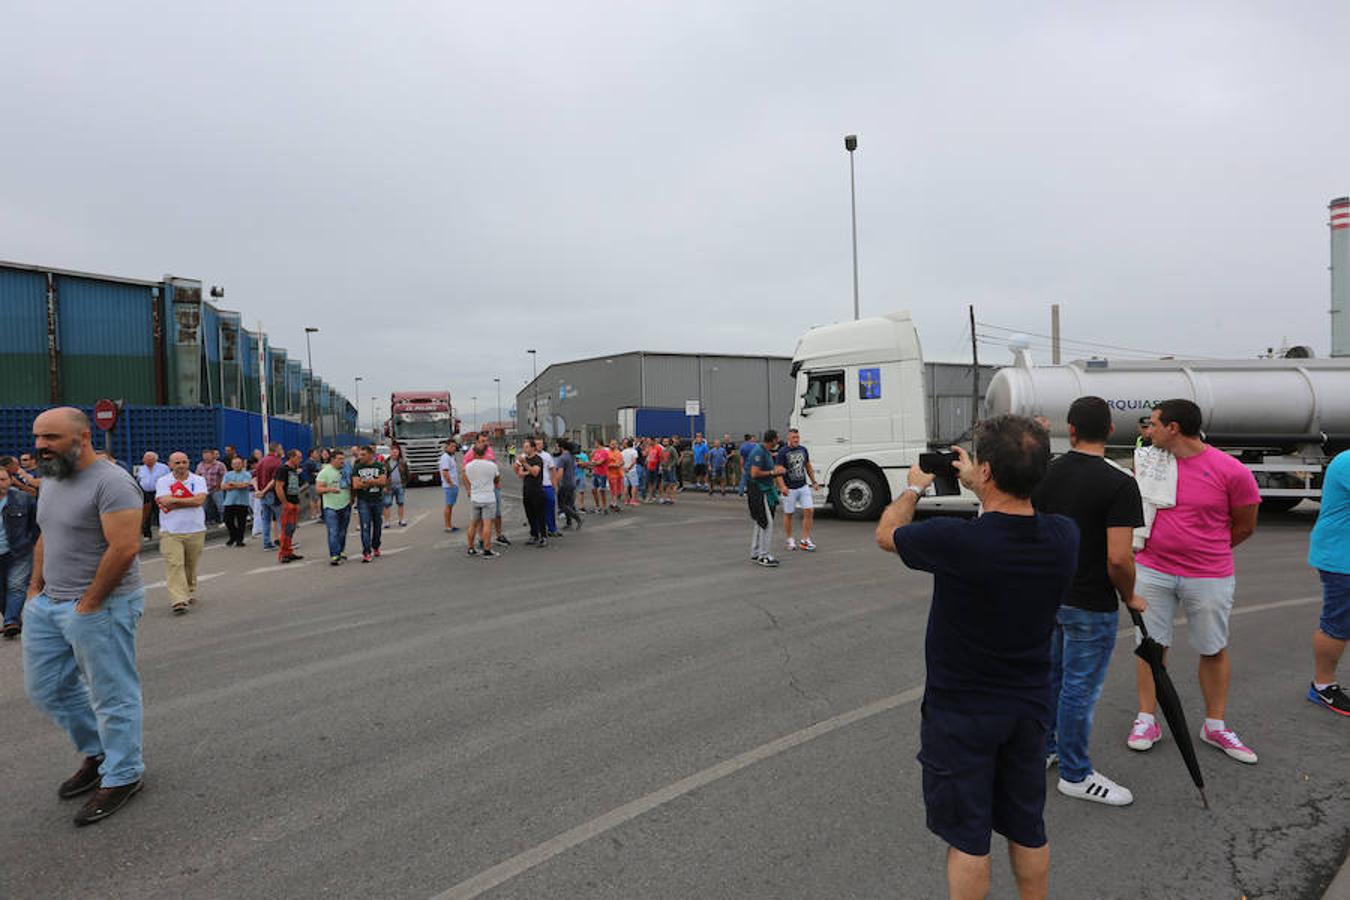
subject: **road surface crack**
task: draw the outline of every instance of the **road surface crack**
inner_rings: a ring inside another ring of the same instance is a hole
[[[833,704],[826,695],[810,690],[801,680],[793,666],[791,650],[783,638],[786,633],[776,615],[765,606],[750,599],[743,598],[745,603],[762,614],[768,622],[772,640],[781,654],[780,665],[787,677],[787,687],[808,703],[821,704],[828,710],[833,711]]]

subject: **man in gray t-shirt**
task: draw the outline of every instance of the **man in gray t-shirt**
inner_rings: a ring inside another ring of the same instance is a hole
[[[36,512],[42,534],[34,548],[34,565],[23,616],[25,680],[31,702],[67,732],[85,759],[79,770],[58,787],[62,800],[94,791],[73,820],[78,827],[96,822],[117,812],[142,787],[142,695],[136,663],[136,633],[145,600],[138,564],[142,497],[140,487],[124,470],[96,456],[91,443],[90,422],[80,410],[66,407],[47,410],[35,419],[33,432],[44,478]]]

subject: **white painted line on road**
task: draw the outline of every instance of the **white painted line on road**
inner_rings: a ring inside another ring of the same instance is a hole
[[[271,572],[290,571],[305,567],[310,564],[307,560],[301,562],[285,564],[279,563],[250,570],[245,574],[252,575]]]
[[[214,573],[202,574],[198,576],[198,583],[208,581],[226,574],[223,571]],[[166,587],[167,581],[159,581],[145,585],[146,590],[156,589]]]
[[[407,546],[405,546],[381,551],[381,557],[385,557],[406,551],[415,548]]]
[[[683,796],[748,767],[830,733],[920,699],[924,693],[921,685],[823,721],[755,748],[621,806],[521,853],[435,896],[434,900],[470,900],[580,844]]]
[[[466,880],[435,896],[434,900],[471,900],[585,842],[672,801],[748,767],[840,729],[921,699],[924,690],[921,685],[834,717],[762,745],[614,809],[512,857]],[[1322,600],[1320,596],[1291,599],[1235,608],[1231,615],[1242,615],[1310,604]],[[1133,634],[1133,627],[1120,630],[1119,635]]]

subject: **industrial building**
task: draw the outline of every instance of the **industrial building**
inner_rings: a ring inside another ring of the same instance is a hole
[[[793,402],[794,382],[790,374],[789,356],[755,356],[635,351],[551,364],[516,395],[516,428],[519,433],[541,432],[549,436],[566,435],[587,444],[600,438],[686,434],[696,431],[710,435],[759,433],[768,428],[786,429]],[[688,415],[692,403],[697,403],[698,415]]]
[[[156,408],[189,409],[207,407],[262,413],[261,386],[266,375],[268,413],[283,421],[309,428],[312,435],[329,441],[356,432],[356,409],[344,396],[307,370],[300,357],[273,345],[265,333],[247,328],[241,313],[223,309],[204,297],[201,281],[170,276],[157,280],[140,280],[0,261],[0,308],[5,320],[0,336],[0,410],[17,411],[62,404],[86,407],[105,397],[141,411],[142,421]],[[25,440],[19,433],[6,443]]]

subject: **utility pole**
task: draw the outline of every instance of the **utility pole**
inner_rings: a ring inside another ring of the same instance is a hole
[[[1052,365],[1060,365],[1061,359],[1060,316],[1060,305],[1057,303],[1051,305],[1051,327]]]
[[[973,303],[968,307],[972,354],[972,404],[970,417],[971,429],[977,423],[979,414],[980,384],[980,367],[978,355],[978,343],[976,331],[976,324]]]
[[[849,156],[850,174],[850,188],[852,231],[853,279],[854,307],[854,319],[859,320],[860,314],[858,275],[857,232],[856,197],[854,161],[854,152],[858,145],[857,135],[846,135],[845,140],[845,146]]]

